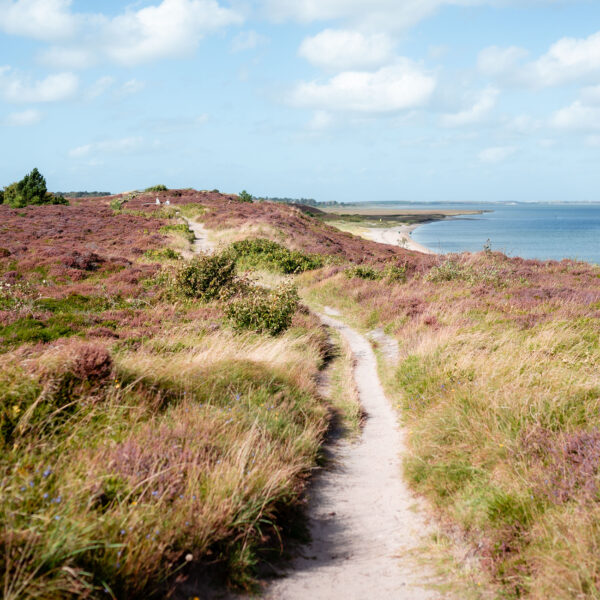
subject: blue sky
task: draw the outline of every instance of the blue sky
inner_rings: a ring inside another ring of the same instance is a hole
[[[9,185],[37,165],[53,190],[101,189],[116,192],[162,183],[172,187],[217,188],[231,193],[246,189],[255,195],[309,197],[320,200],[487,201],[600,201],[600,2],[594,0],[210,0],[146,0],[130,3],[57,0],[0,0],[0,132],[3,150],[0,165],[0,185]]]

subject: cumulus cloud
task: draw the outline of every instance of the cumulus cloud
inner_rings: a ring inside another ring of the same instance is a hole
[[[497,89],[490,87],[481,92],[478,99],[473,105],[466,109],[453,114],[447,114],[442,116],[442,125],[449,127],[457,127],[474,124],[481,122],[495,106],[499,92]]]
[[[295,106],[328,111],[352,111],[362,113],[391,113],[423,105],[428,101],[436,85],[435,79],[421,70],[413,63],[406,59],[399,59],[396,63],[373,72],[357,71],[345,71],[333,77],[323,84],[315,81],[301,83],[293,90],[289,98],[290,103]]]
[[[327,29],[312,37],[306,38],[302,43],[299,49],[299,55],[305,58],[314,65],[328,69],[336,70],[367,69],[380,66],[391,61],[394,49],[394,43],[388,35],[383,33],[373,34],[364,34],[357,31]]]
[[[5,119],[3,124],[11,127],[28,126],[38,123],[41,119],[41,112],[34,109],[29,109],[24,111],[11,113]]]
[[[53,102],[67,99],[73,96],[78,88],[78,78],[73,74],[68,72],[50,75],[40,80],[34,81],[30,78],[22,76],[9,67],[0,67],[0,94],[6,102],[19,103],[30,103]]]
[[[600,76],[600,31],[585,38],[563,38],[551,45],[547,52],[535,60],[528,62],[522,62],[527,55],[525,50],[517,47],[501,48],[494,46],[482,50],[478,59],[478,68],[485,75],[499,79],[508,83],[532,87],[553,87],[577,81],[584,81],[592,77]]]
[[[516,152],[516,148],[513,146],[499,146],[497,147],[493,147],[487,148],[480,152],[478,156],[480,161],[484,163],[491,164],[499,163],[505,160]]]
[[[19,35],[47,41],[63,39],[74,34],[77,28],[77,17],[70,12],[71,0],[0,0],[0,29],[8,34]]]
[[[71,0],[0,0],[0,31],[54,42],[54,45],[42,51],[40,58],[42,62],[55,68],[68,69],[86,68],[106,59],[129,66],[163,58],[176,57],[191,53],[198,45],[203,36],[226,26],[243,22],[241,14],[232,9],[223,7],[215,0],[163,0],[159,3],[137,9],[127,8],[112,18],[100,13],[76,13],[71,11]]]

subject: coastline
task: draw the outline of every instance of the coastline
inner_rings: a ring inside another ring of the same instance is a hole
[[[379,243],[396,245],[412,251],[420,252],[426,254],[437,254],[435,251],[413,240],[411,235],[414,230],[426,223],[419,223],[421,224],[401,225],[392,227],[380,228],[372,228],[366,229],[367,238]]]

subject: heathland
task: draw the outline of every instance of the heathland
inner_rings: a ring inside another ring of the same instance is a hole
[[[595,598],[600,596],[600,411],[599,359],[600,269],[587,263],[525,260],[493,252],[444,256],[428,255],[365,240],[331,226],[314,210],[280,204],[244,202],[245,196],[157,188],[153,192],[70,200],[70,205],[0,206],[0,584],[5,598],[163,597],[195,572],[214,572],[237,588],[252,588],[260,561],[277,554],[298,525],[297,508],[331,421],[340,414],[351,428],[357,426],[357,409],[343,399],[351,392],[341,385],[336,397],[325,399],[316,386],[321,368],[332,361],[337,372],[348,372],[348,355],[337,350],[311,309],[330,306],[362,332],[377,329],[399,342],[399,353],[391,358],[380,351],[380,371],[388,397],[393,400],[406,431],[405,479],[429,504],[452,545],[457,538],[468,545],[493,589],[504,598]],[[193,235],[186,220],[202,222],[217,247],[211,255],[192,255]]]

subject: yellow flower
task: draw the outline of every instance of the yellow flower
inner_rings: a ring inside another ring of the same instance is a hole
[[[13,405],[12,410],[15,417],[19,415],[21,411],[21,409],[19,405]]]

